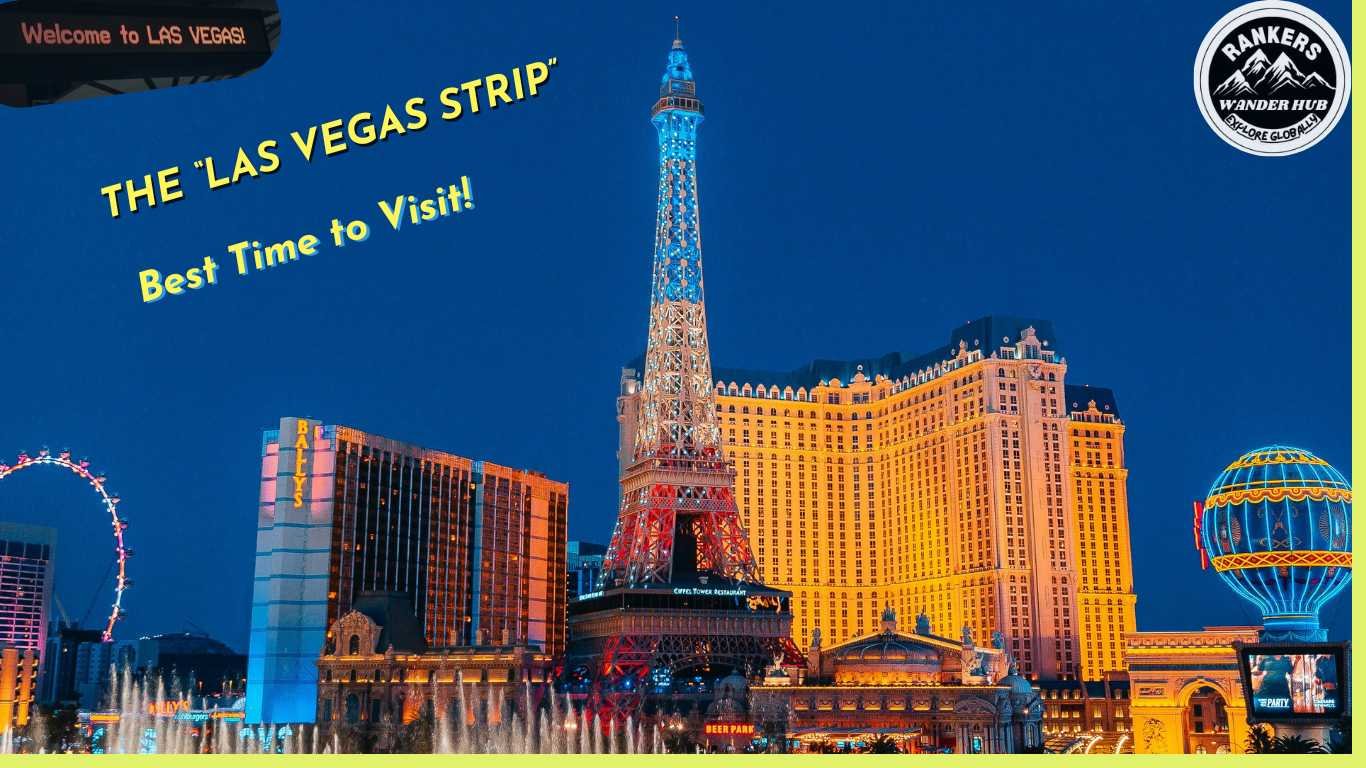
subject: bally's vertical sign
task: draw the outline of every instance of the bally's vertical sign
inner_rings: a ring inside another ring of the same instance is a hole
[[[282,420],[280,432],[280,456],[279,479],[282,486],[280,495],[289,500],[293,509],[301,509],[310,498],[310,479],[313,467],[313,451],[315,447],[315,423],[307,419],[290,417]]]
[[[302,509],[304,502],[304,490],[308,477],[305,467],[311,429],[307,421],[297,421],[295,445],[295,469],[293,477],[293,507]]]

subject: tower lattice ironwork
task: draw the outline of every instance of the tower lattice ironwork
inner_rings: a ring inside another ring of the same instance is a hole
[[[791,640],[790,594],[761,585],[734,495],[735,475],[722,450],[708,348],[698,204],[697,131],[704,116],[686,51],[676,35],[652,116],[659,140],[659,183],[648,336],[633,450],[621,472],[621,510],[604,560],[602,590],[581,596],[570,608],[570,648],[560,678],[566,689],[609,722],[626,723],[628,716],[651,717],[705,705],[712,697],[711,679],[730,674],[756,674],[775,662],[795,667],[805,663]]]
[[[633,461],[621,478],[622,497],[619,516],[604,563],[604,583],[633,586],[669,582],[698,572],[736,581],[757,582],[757,571],[734,497],[734,473],[723,455],[715,410],[702,275],[702,248],[698,204],[697,133],[704,116],[682,40],[675,38],[652,117],[659,143],[659,178],[649,326]]]

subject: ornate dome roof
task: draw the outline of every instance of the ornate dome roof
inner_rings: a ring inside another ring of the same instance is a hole
[[[733,717],[743,715],[745,711],[744,699],[746,701],[749,684],[745,677],[735,672],[722,678],[715,683],[713,688],[715,699],[706,710],[708,717]]]
[[[1033,685],[1025,678],[1016,673],[1003,677],[1000,684],[1006,685],[1010,688],[1012,693],[1019,693],[1027,695],[1033,695]]]
[[[1036,694],[1030,681],[1019,674],[1016,662],[1011,658],[1008,674],[1000,679],[998,685],[1008,686],[1011,698],[1020,701],[1027,701]]]
[[[891,664],[940,665],[940,651],[932,646],[918,642],[914,638],[894,633],[884,632],[864,639],[851,642],[835,651],[835,663]]]
[[[743,675],[734,672],[716,681],[713,687],[714,695],[719,698],[744,698],[747,694],[749,682]]]

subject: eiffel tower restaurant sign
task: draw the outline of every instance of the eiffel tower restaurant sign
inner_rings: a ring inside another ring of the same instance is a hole
[[[1265,0],[1241,6],[1224,16],[1210,31],[1199,48],[1194,70],[1194,86],[1198,105],[1207,123],[1223,140],[1248,153],[1267,156],[1289,155],[1309,148],[1329,134],[1346,110],[1351,85],[1350,65],[1346,47],[1332,26],[1314,11],[1295,3]]]

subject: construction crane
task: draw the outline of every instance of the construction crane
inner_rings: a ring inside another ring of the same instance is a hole
[[[61,617],[61,626],[65,628],[72,628],[73,626],[67,613],[59,597],[54,591],[53,596],[56,607]]]

